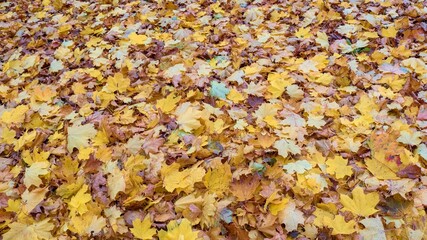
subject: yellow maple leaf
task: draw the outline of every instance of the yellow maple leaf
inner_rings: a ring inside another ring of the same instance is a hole
[[[124,192],[125,190],[126,185],[125,181],[125,177],[121,170],[118,168],[117,164],[114,164],[114,167],[111,168],[109,172],[110,173],[107,179],[108,191],[109,194],[111,199],[115,199],[118,193],[120,192]]]
[[[28,143],[33,141],[35,138],[37,133],[36,131],[32,131],[30,132],[26,132],[16,141],[14,149],[16,151],[20,150],[20,149]]]
[[[140,219],[136,219],[132,222],[133,226],[134,227],[130,229],[131,232],[136,238],[145,240],[148,239],[152,239],[154,234],[156,234],[156,230],[155,228],[151,228],[152,223],[150,218],[147,214],[142,222]]]
[[[276,98],[282,95],[282,94],[287,86],[289,86],[293,83],[294,83],[293,79],[289,78],[288,78],[286,73],[270,73],[268,77],[268,81],[270,82],[270,86],[268,86],[267,91],[271,93],[271,98]]]
[[[26,164],[31,165],[36,162],[43,162],[47,161],[51,153],[43,151],[39,149],[35,149],[31,152],[28,150],[26,150],[22,151],[22,158]]]
[[[384,37],[391,38],[395,38],[398,31],[399,30],[396,30],[394,26],[391,26],[387,28],[382,28],[381,33]]]
[[[26,105],[20,105],[13,109],[7,109],[6,112],[5,110],[1,116],[1,120],[3,123],[10,124],[16,124],[23,123],[25,119],[25,114],[29,109],[30,108]]]
[[[346,176],[351,176],[353,172],[352,173],[352,168],[351,166],[347,166],[348,162],[348,160],[343,158],[340,156],[336,156],[332,159],[330,159],[326,161],[327,169],[327,173],[332,174],[333,174],[339,179],[341,179],[345,177]]]
[[[263,148],[265,149],[268,148],[273,145],[273,143],[278,139],[273,135],[261,133],[258,133],[257,135],[257,139],[256,144],[258,144]]]
[[[276,104],[264,103],[255,111],[254,115],[257,117],[257,122],[259,122],[264,121],[267,116],[272,116],[274,117],[277,113],[277,111],[279,108]]]
[[[202,228],[207,228],[212,227],[215,223],[216,225],[217,220],[215,217],[217,208],[216,195],[217,194],[210,194],[206,192],[203,198],[204,199],[202,211],[201,223]]]
[[[182,212],[186,209],[191,205],[199,206],[200,205],[204,202],[204,200],[202,196],[195,197],[195,195],[194,194],[190,194],[182,197],[180,199],[176,200],[174,204],[176,213],[177,212]]]
[[[170,113],[171,111],[175,109],[176,105],[181,99],[181,97],[179,96],[175,96],[175,94],[169,94],[166,98],[158,100],[156,104],[156,106],[157,108],[162,110],[162,112],[166,113]]]
[[[228,92],[227,98],[235,103],[237,103],[244,100],[245,99],[243,95],[239,92],[233,88],[232,88],[229,93]]]
[[[43,85],[39,85],[35,87],[33,91],[34,91],[34,95],[35,100],[39,101],[50,102],[57,94],[57,92],[50,86]]]
[[[8,199],[8,206],[5,208],[4,209],[9,212],[13,212],[18,213],[20,211],[22,202],[20,199],[15,200],[11,199]]]
[[[406,59],[401,62],[401,65],[414,70],[416,73],[421,74],[425,74],[427,71],[426,69],[427,67],[425,62],[419,58],[416,58],[413,57]]]
[[[29,240],[52,239],[52,234],[50,233],[54,228],[54,224],[49,222],[51,220],[48,218],[41,221],[34,223],[30,224],[26,223],[16,222],[10,224],[7,226],[11,229],[3,235],[3,240],[17,240],[15,239]]]
[[[377,178],[383,180],[387,180],[400,179],[390,167],[386,164],[373,158],[374,159],[365,159],[365,162],[368,170]],[[383,153],[382,156],[385,158]]]
[[[277,216],[279,212],[283,211],[290,200],[289,198],[283,198],[283,199],[275,201],[269,204],[268,207],[272,215]],[[266,203],[267,205],[267,202]]]
[[[34,189],[30,192],[27,188],[22,195],[22,199],[23,205],[24,203],[23,209],[25,213],[30,213],[40,202],[44,200],[46,193],[49,191],[47,187],[45,188],[40,188]]]
[[[73,216],[77,213],[76,212],[80,214],[81,215],[87,212],[88,210],[86,204],[92,200],[92,198],[90,194],[86,193],[87,189],[88,191],[88,187],[85,183],[80,190],[73,196],[68,204],[69,208],[71,212],[70,214]]]
[[[16,132],[15,130],[7,128],[3,128],[2,131],[1,138],[3,143],[9,144],[13,144],[15,140]]]
[[[49,172],[50,163],[46,161],[42,161],[44,162],[36,162],[26,169],[24,177],[24,185],[28,188],[33,185],[37,187],[39,187],[42,183],[42,181],[39,176],[48,174]]]
[[[137,119],[137,117],[133,116],[134,114],[134,110],[127,107],[128,108],[124,108],[121,112],[117,112],[114,117],[114,121],[115,123],[124,124],[122,125],[130,124],[136,121]]]
[[[86,93],[86,85],[82,83],[78,82],[77,82],[73,83],[73,84],[71,88],[75,94],[82,94]]]
[[[193,34],[192,35],[193,40],[200,42],[204,42],[206,39],[206,37],[204,33],[200,32],[196,32]]]
[[[131,44],[142,45],[140,44],[145,44],[149,43],[147,41],[149,38],[145,35],[140,35],[134,32],[130,33],[132,34],[129,34],[128,38],[129,38]]]
[[[189,132],[196,129],[200,127],[201,125],[200,121],[198,119],[202,117],[202,111],[198,110],[198,108],[192,106],[188,103],[185,103],[178,108],[175,114],[178,116],[177,119],[177,123],[181,126],[184,131]]]
[[[96,135],[92,140],[94,146],[104,146],[109,143],[109,137],[105,130],[103,128],[100,132],[99,130]],[[103,161],[100,157],[99,159]]]
[[[188,220],[189,219],[183,218],[179,224],[175,220],[168,223],[167,227],[167,231],[163,230],[159,231],[158,238],[159,236],[159,240],[195,240],[199,239],[198,236],[198,231],[193,231],[191,224],[192,223]]]
[[[34,66],[40,59],[41,58],[37,55],[27,55],[22,58],[22,66],[24,69],[28,69]]]
[[[390,51],[392,55],[392,56],[405,59],[410,57],[412,54],[412,52],[410,48],[406,48],[405,44],[403,44],[395,48],[391,48]]]
[[[58,187],[56,191],[56,193],[60,196],[64,198],[69,198],[74,195],[80,190],[84,183],[84,179],[80,177],[76,179],[75,182],[63,184]]]
[[[374,99],[370,97],[366,94],[363,94],[360,98],[359,102],[355,105],[355,108],[360,111],[363,115],[368,114],[369,114],[374,110],[378,110],[379,108]]]
[[[108,77],[106,86],[105,86],[109,93],[110,92],[111,93],[117,91],[121,93],[125,92],[130,85],[130,79],[126,77],[121,73],[117,73],[113,76]]]
[[[67,149],[70,153],[75,148],[79,149],[83,147],[88,147],[89,145],[88,141],[92,138],[97,134],[97,132],[94,128],[94,124],[85,124],[87,125],[83,125],[73,126],[68,128]]]
[[[329,224],[334,218],[338,211],[336,205],[332,203],[321,203],[317,204],[316,209],[312,214],[316,217],[313,223],[317,226],[319,227],[328,226]]]
[[[326,54],[325,54],[321,53],[323,54],[318,54],[311,58],[309,59],[314,62],[316,67],[318,70],[322,70],[326,67],[327,67],[330,61],[329,60],[329,56]]]
[[[279,126],[279,122],[278,121],[274,116],[270,115],[266,116],[263,120],[265,122],[270,126],[274,128],[277,128]]]
[[[364,37],[369,38],[377,38],[379,37],[377,33],[378,32],[364,32],[363,35]]]
[[[306,28],[299,28],[297,32],[295,32],[295,36],[298,38],[302,38],[306,39],[311,37],[314,36],[310,33],[311,29],[308,27]]]
[[[114,93],[101,92],[97,92],[97,91],[93,93],[93,97],[92,98],[95,102],[96,100],[97,105],[100,105],[102,108],[106,108],[112,100],[116,99],[116,97]]]
[[[332,235],[345,234],[351,234],[355,232],[356,231],[355,228],[356,223],[353,219],[348,222],[345,221],[343,216],[337,214],[333,220],[328,219],[327,222],[327,226],[333,229],[332,234]]]
[[[284,12],[280,11],[280,12],[277,10],[273,10],[275,11],[271,12],[271,16],[270,20],[273,22],[276,22],[282,18],[288,16],[288,14]]]
[[[93,151],[93,148],[87,147],[89,148],[83,148],[79,149],[79,154],[78,152],[77,158],[80,160],[88,160],[90,156],[90,155]]]
[[[61,10],[64,4],[63,0],[52,0],[52,4],[55,10],[57,11]]]
[[[215,160],[212,164],[212,169],[209,169],[204,178],[204,185],[208,188],[210,192],[216,193],[219,197],[223,196],[224,192],[226,192],[229,188],[232,179],[232,175],[230,165],[227,163],[222,164],[220,160]]]
[[[89,235],[93,234],[95,235],[102,231],[102,230],[106,225],[106,218],[94,214],[90,212],[87,212],[87,213],[81,216],[72,216],[71,219],[70,224],[71,222],[70,229],[71,231],[76,233],[80,235]]]
[[[335,77],[329,73],[312,73],[314,74],[310,74],[309,79],[310,82],[312,82],[320,84],[327,86],[335,79]]]
[[[183,170],[184,171],[179,171],[180,166],[178,163],[174,163],[169,166],[163,166],[161,170],[161,174],[163,178],[163,185],[168,192],[172,192],[176,189],[179,192],[183,191],[185,192],[189,192],[193,191],[195,182],[201,182],[205,174],[205,170],[194,165],[192,168]]]
[[[251,66],[246,66],[244,69],[245,76],[246,75],[252,75],[258,73],[259,73],[262,68],[261,66],[255,63],[253,64],[249,65]]]
[[[392,90],[395,92],[400,91],[403,87],[406,82],[406,79],[402,78],[398,78],[400,77],[397,75],[385,75],[377,82],[380,83],[384,83],[391,87],[391,91]]]
[[[327,49],[328,47],[329,49],[329,43],[327,34],[323,32],[317,32],[317,38],[315,39],[316,43],[320,44],[321,46],[322,47]]]
[[[376,192],[365,194],[361,187],[357,187],[352,191],[353,199],[344,194],[340,194],[340,200],[344,207],[343,210],[347,210],[357,215],[367,217],[373,214],[378,211],[375,207],[379,202],[379,194]]]

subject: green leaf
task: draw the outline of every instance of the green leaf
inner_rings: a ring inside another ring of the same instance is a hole
[[[227,223],[231,223],[232,221],[233,212],[229,209],[228,208],[224,208],[221,212],[220,214],[220,218],[225,222]]]
[[[263,164],[255,162],[254,161],[251,165],[251,168],[260,174],[263,174],[265,172],[266,168]]]
[[[423,159],[427,161],[427,146],[424,144],[420,144],[422,145],[419,145],[416,151]]]
[[[397,138],[397,141],[407,145],[410,145],[414,146],[420,144],[422,141],[421,136],[422,138],[422,133],[418,131],[412,132],[406,131],[402,131],[400,132],[400,136],[401,137]]]
[[[225,99],[227,94],[231,91],[226,87],[226,85],[225,84],[215,81],[211,81],[211,84],[210,95],[221,99]]]

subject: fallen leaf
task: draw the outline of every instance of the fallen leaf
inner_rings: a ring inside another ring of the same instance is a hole
[[[287,205],[284,210],[279,213],[279,219],[284,225],[285,223],[285,229],[289,232],[296,230],[297,230],[299,224],[303,225],[305,221],[304,215],[300,210],[296,209],[296,204],[292,201],[287,204]]]
[[[136,238],[145,240],[152,239],[153,237],[156,233],[157,232],[155,228],[151,228],[152,223],[148,215],[143,219],[145,220],[141,221],[140,219],[135,219],[132,224],[133,224],[133,228],[129,229]]]
[[[11,223],[8,227],[11,229],[3,235],[3,239],[6,240],[27,239],[31,240],[46,239],[52,239],[52,235],[50,231],[54,230],[54,224],[51,223],[49,217],[43,220],[32,224],[17,222]]]
[[[231,184],[230,189],[232,193],[237,199],[239,201],[245,201],[253,198],[256,190],[260,183],[259,181],[259,177],[255,175],[242,175],[238,180],[234,180]]]
[[[194,240],[198,239],[198,231],[193,231],[191,225],[190,221],[184,218],[184,220],[183,218],[179,224],[177,221],[172,221],[168,223],[167,227],[167,231],[163,230],[159,230],[158,236],[160,240],[173,240],[177,239]]]
[[[81,148],[90,146],[89,145],[89,140],[94,137],[98,133],[95,129],[93,124],[87,124],[85,125],[81,125],[73,126],[68,128],[67,149],[70,152],[72,152],[74,148],[80,149]]]
[[[367,193],[366,195],[361,187],[356,187],[352,192],[352,198],[344,194],[340,194],[340,200],[344,207],[343,209],[351,212],[357,215],[367,217],[377,212],[376,206],[379,202],[379,196],[377,192]]]
[[[364,240],[387,240],[383,224],[380,218],[376,217],[378,218],[367,218],[360,221],[365,227],[365,229],[361,230],[360,233]]]
[[[228,95],[230,91],[226,86],[226,85],[220,82],[215,81],[211,81],[211,86],[210,95],[216,97],[220,98],[221,99],[225,99],[227,95]]]
[[[280,139],[274,143],[274,149],[275,147],[278,151],[279,155],[285,158],[288,156],[288,153],[295,154],[300,154],[301,152],[300,147],[297,145],[296,145],[295,141],[291,140]]]
[[[334,219],[327,222],[328,227],[333,228],[332,235],[336,235],[341,234],[346,235],[354,233],[356,231],[355,227],[356,223],[354,220],[351,220],[347,222],[345,221],[343,216],[339,215],[336,215]]]

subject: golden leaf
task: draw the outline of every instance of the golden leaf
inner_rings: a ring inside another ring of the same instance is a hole
[[[377,212],[376,206],[379,202],[379,194],[376,192],[365,194],[361,187],[356,187],[352,192],[353,197],[351,199],[348,195],[340,194],[340,200],[344,207],[343,210],[347,210],[357,215],[367,217]]]

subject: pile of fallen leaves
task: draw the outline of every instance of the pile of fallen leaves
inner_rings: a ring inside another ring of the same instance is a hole
[[[153,239],[168,240],[223,239],[400,239],[421,240],[427,230],[425,207],[427,203],[427,5],[425,1],[394,0],[314,1],[305,0],[273,1],[219,0],[215,1],[165,0],[151,1],[103,0],[82,1],[66,0],[10,0],[0,2],[0,230],[3,240],[20,239]]]

